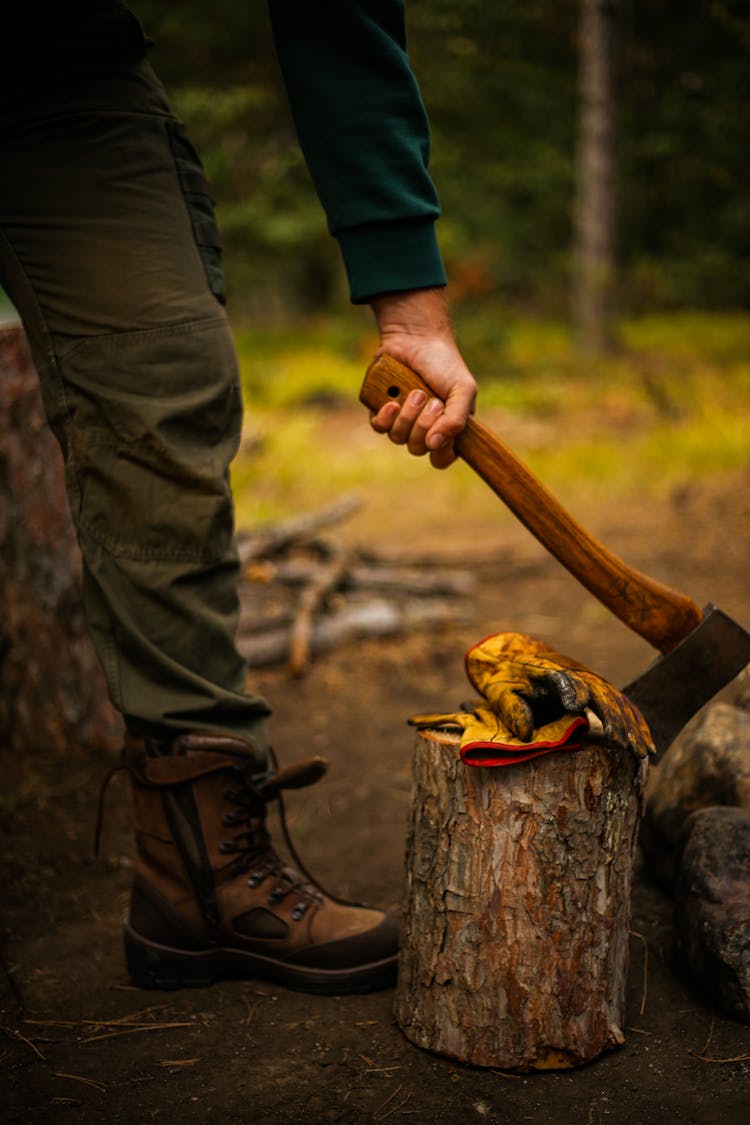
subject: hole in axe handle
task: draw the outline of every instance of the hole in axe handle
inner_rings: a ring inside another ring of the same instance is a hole
[[[389,397],[394,399],[399,397],[401,392],[400,388],[396,385],[392,385],[387,388],[387,393]]]

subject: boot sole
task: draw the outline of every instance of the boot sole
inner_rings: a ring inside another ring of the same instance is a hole
[[[207,986],[221,979],[243,979],[254,978],[272,981],[291,989],[312,993],[331,995],[365,993],[390,987],[396,984],[398,958],[397,954],[382,960],[345,969],[329,970],[300,966],[231,947],[219,947],[207,950],[191,951],[164,946],[142,937],[127,924],[123,927],[127,968],[133,983],[142,988],[169,990]]]

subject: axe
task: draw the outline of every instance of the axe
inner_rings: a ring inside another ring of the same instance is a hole
[[[458,454],[474,470],[538,540],[569,572],[619,619],[663,654],[622,691],[639,709],[650,727],[658,759],[691,717],[750,662],[750,634],[711,603],[702,610],[694,601],[630,567],[578,524],[554,496],[492,432],[472,416],[454,445]],[[413,371],[388,355],[381,355],[369,366],[359,400],[374,413],[390,400],[402,401],[411,390],[420,389],[434,399],[434,393]]]

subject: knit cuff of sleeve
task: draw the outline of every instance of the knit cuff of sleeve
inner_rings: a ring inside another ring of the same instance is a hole
[[[424,220],[374,224],[336,232],[348,276],[352,304],[366,303],[374,297],[386,293],[444,286],[447,280],[436,238],[434,221]]]

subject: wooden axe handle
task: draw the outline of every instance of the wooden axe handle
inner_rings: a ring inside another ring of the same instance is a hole
[[[632,568],[602,545],[572,517],[552,494],[496,436],[472,416],[456,443],[456,450],[549,552],[585,587],[626,625],[663,653],[671,651],[702,621],[702,609],[692,600]],[[436,396],[417,374],[390,356],[384,355],[375,359],[369,368],[360,395],[361,402],[375,413],[388,401],[403,400],[410,390],[421,388],[431,397]]]

